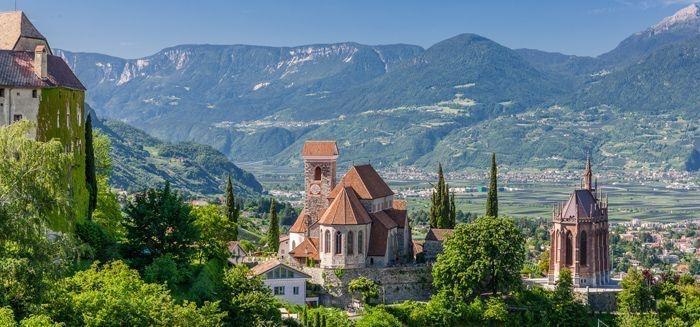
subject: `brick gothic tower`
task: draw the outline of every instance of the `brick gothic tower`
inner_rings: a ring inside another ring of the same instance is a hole
[[[313,237],[318,237],[318,228],[311,228],[320,218],[329,205],[329,194],[336,184],[336,162],[339,154],[337,146],[335,141],[306,141],[302,150],[302,155],[304,163],[305,197],[306,225],[307,235]]]
[[[548,277],[550,285],[555,283],[562,268],[568,268],[572,273],[574,286],[578,287],[606,285],[610,280],[610,269],[608,235],[608,205],[607,196],[597,189],[597,181],[594,186],[590,159],[588,159],[580,188],[573,191],[568,201],[557,206],[553,212],[553,226],[551,230],[550,261]]]

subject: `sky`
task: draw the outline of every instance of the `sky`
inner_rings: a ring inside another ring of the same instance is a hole
[[[284,46],[353,41],[365,44],[407,43],[428,47],[444,39],[463,33],[479,34],[511,48],[531,48],[570,54],[595,56],[613,49],[625,37],[645,29],[694,1],[678,0],[538,0],[487,1],[475,0],[452,1],[384,0],[277,0],[226,1],[222,0],[109,0],[17,0],[17,5],[49,40],[52,47],[74,51],[102,53],[125,58],[137,58],[147,56],[167,47],[182,44],[246,44]],[[14,10],[14,0],[0,0],[0,11]]]

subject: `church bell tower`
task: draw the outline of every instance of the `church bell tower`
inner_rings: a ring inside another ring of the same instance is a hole
[[[336,184],[336,175],[337,169],[336,165],[339,152],[335,141],[324,141],[310,140],[305,142],[301,153],[304,163],[305,201],[305,209],[308,216],[308,226],[315,224],[323,213],[329,207],[329,194]],[[314,231],[310,231],[312,235]]]

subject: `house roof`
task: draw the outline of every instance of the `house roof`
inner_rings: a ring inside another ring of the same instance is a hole
[[[370,200],[389,196],[394,194],[394,193],[370,164],[365,165],[353,166],[342,178],[336,187],[330,192],[329,198],[335,198],[342,188],[350,187],[355,191],[360,199],[366,200]]]
[[[589,217],[593,216],[591,210],[595,210],[595,205],[597,201],[591,191],[586,189],[579,189],[572,192],[569,199],[564,206],[560,217],[567,218],[571,217],[576,218],[585,217]]]
[[[397,224],[399,228],[404,228],[406,227],[407,219],[406,220],[407,214],[407,210],[403,209],[398,209],[396,207],[384,210],[384,212]]]
[[[321,225],[361,225],[371,223],[372,221],[363,205],[360,202],[355,192],[352,188],[346,187],[341,189],[339,193],[332,202],[319,221]]]
[[[312,277],[311,276],[301,271],[281,262],[278,260],[270,260],[265,262],[264,262],[257,265],[250,270],[250,274],[253,276],[258,276],[264,274],[268,271],[279,266],[283,266],[288,269],[294,271],[299,274],[303,275],[308,278]]]
[[[233,252],[236,248],[239,248],[243,253],[247,255],[247,252],[240,246],[240,242],[236,241],[230,241],[228,244],[228,250],[229,252]]]
[[[426,241],[439,241],[441,242],[445,240],[448,236],[452,235],[453,231],[452,229],[444,229],[430,228],[425,238]]]
[[[46,43],[46,38],[40,33],[22,11],[15,11],[13,12],[4,12],[0,13],[0,50],[15,50],[15,46],[21,37],[44,40]]]
[[[398,227],[398,224],[384,211],[379,211],[371,214],[373,223],[378,223],[382,224],[385,229],[390,229]]]
[[[319,247],[319,238],[305,238],[300,244],[288,253],[293,257],[298,258],[310,258],[314,260],[320,260],[320,257],[318,249]]]
[[[291,227],[289,231],[291,233],[306,233],[307,229],[306,218],[306,209],[302,209],[302,210],[294,223]]]
[[[421,241],[414,240],[413,242],[412,240],[413,251],[414,255],[424,252],[424,243],[425,242]]]
[[[0,86],[7,86],[33,88],[64,87],[72,89],[85,90],[85,88],[80,81],[62,58],[51,55],[47,55],[47,78],[42,79],[37,76],[34,70],[34,52],[20,51],[0,50]]]
[[[369,244],[367,252],[367,256],[385,256],[386,252],[389,230],[386,226],[379,221],[375,221],[375,223],[371,224]]]
[[[309,140],[304,143],[303,147],[301,152],[302,156],[337,156],[339,153],[337,146],[336,141],[326,140]]]

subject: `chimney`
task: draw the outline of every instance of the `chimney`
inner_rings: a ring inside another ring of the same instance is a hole
[[[37,76],[41,79],[47,79],[48,75],[47,53],[46,46],[41,44],[36,46],[35,50],[34,63],[34,71]]]

